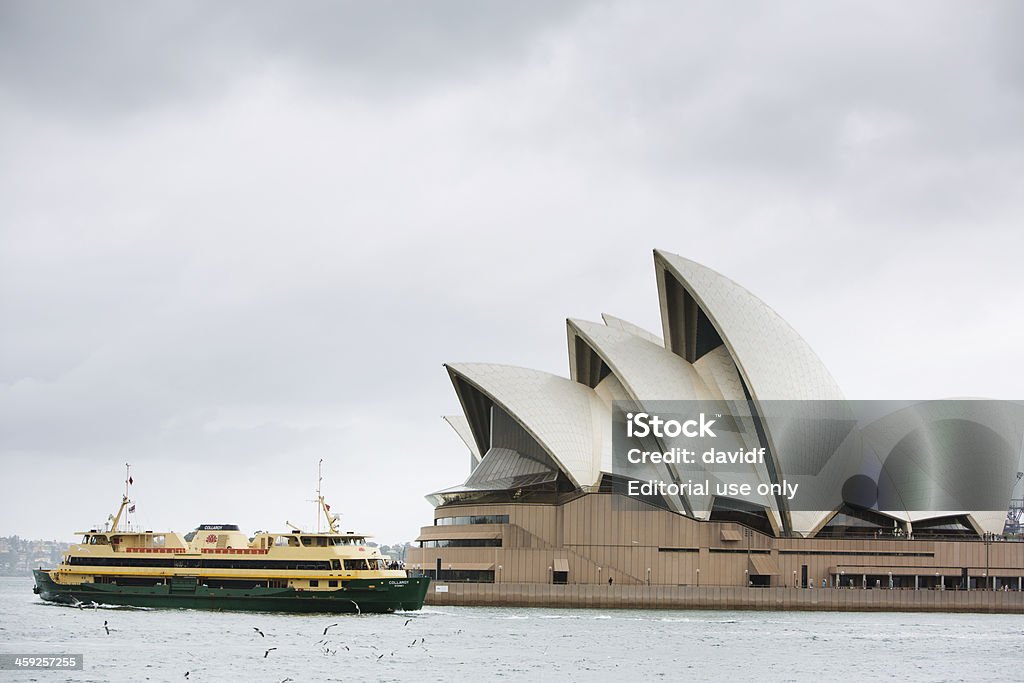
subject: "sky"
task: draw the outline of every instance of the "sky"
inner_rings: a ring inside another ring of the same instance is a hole
[[[324,492],[347,528],[375,534],[382,543],[412,540],[433,518],[424,494],[462,482],[468,474],[468,452],[440,416],[460,412],[443,362],[499,362],[568,375],[565,320],[613,314],[661,334],[652,252],[655,247],[699,261],[742,284],[778,311],[815,349],[850,399],[1022,398],[1024,338],[1024,51],[1021,3],[327,2],[59,2],[12,0],[0,4],[0,533],[61,540],[105,520],[121,499],[125,462],[131,462],[140,525],[183,532],[203,522],[234,522],[249,530],[313,524],[317,463],[324,459]]]

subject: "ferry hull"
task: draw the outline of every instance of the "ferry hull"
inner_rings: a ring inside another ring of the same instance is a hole
[[[33,570],[35,581],[34,592],[44,600],[68,604],[91,603],[156,608],[177,608],[305,613],[383,613],[421,609],[430,581],[429,577],[412,577],[405,579],[363,579],[346,581],[343,588],[327,591],[305,591],[288,588],[212,588],[199,584],[170,580],[165,584],[153,586],[119,586],[115,584],[86,583],[75,585],[62,585],[52,580],[48,570]]]

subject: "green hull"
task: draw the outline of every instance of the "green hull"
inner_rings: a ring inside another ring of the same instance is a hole
[[[45,570],[34,570],[35,584],[34,592],[45,600],[70,604],[90,603],[158,608],[176,608],[314,613],[383,613],[401,610],[418,610],[422,607],[430,581],[429,577],[412,577],[405,579],[363,579],[346,581],[344,588],[328,591],[298,591],[288,588],[213,588],[180,581],[172,581],[166,585],[146,586],[124,586],[88,583],[74,586],[65,586],[53,582]]]

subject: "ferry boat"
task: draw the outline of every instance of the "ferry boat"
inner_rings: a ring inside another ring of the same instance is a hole
[[[318,525],[321,512],[327,519],[328,532],[305,532],[291,524],[287,533],[257,532],[250,540],[234,524],[202,524],[192,533],[121,530],[121,519],[131,504],[126,487],[132,480],[128,474],[124,497],[108,528],[81,532],[82,542],[69,548],[56,568],[34,570],[35,592],[44,600],[74,604],[102,604],[159,607],[301,612],[386,612],[421,609],[430,580],[427,576],[410,576],[404,569],[389,565],[377,548],[367,545],[365,534],[338,531],[338,514],[332,514],[318,488]]]

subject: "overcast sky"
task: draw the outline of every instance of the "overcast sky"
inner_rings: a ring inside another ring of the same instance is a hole
[[[202,522],[235,522],[250,530],[311,522],[317,459],[325,458],[325,491],[349,528],[376,533],[382,543],[413,539],[433,515],[422,495],[465,479],[469,456],[440,416],[460,410],[441,363],[488,360],[568,374],[564,319],[611,313],[661,333],[651,249],[662,248],[714,267],[760,296],[806,337],[850,398],[1023,397],[1024,308],[1024,5],[1017,3],[483,3],[7,2],[0,6],[0,533],[57,539],[104,520],[119,501],[125,461],[132,462],[140,521],[149,528],[189,529]]]

